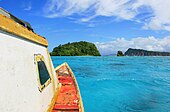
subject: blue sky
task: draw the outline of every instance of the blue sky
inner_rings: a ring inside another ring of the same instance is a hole
[[[170,0],[149,0],[151,1],[145,0],[47,0],[0,0],[0,6],[11,13],[17,17],[29,22],[30,22],[35,32],[47,38],[49,45],[50,52],[56,46],[70,42],[79,41],[87,41],[95,43],[98,48],[102,54],[114,54],[119,50],[126,51],[129,47],[138,48],[149,50],[166,51],[170,51],[170,11],[165,8],[170,6]]]

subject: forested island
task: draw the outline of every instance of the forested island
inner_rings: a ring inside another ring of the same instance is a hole
[[[125,52],[125,56],[170,56],[170,52],[163,52],[153,51],[149,51],[141,49],[134,49],[130,48]]]
[[[78,42],[68,43],[63,45],[59,45],[59,46],[54,48],[52,52],[49,54],[52,56],[101,56],[101,55],[96,46],[95,45],[95,44],[89,42],[83,41]]]
[[[117,56],[124,56],[123,52],[122,51],[118,51],[117,54]]]

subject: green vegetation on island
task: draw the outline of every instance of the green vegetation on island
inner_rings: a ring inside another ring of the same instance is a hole
[[[123,52],[122,51],[118,51],[117,54],[117,56],[124,56]]]
[[[153,51],[149,51],[141,49],[135,49],[129,48],[125,53],[126,56],[170,56],[170,52],[163,52]]]
[[[68,43],[63,45],[59,45],[59,46],[54,48],[52,52],[49,54],[52,56],[101,56],[101,55],[96,46],[95,45],[95,44],[89,42],[81,41],[79,42]]]

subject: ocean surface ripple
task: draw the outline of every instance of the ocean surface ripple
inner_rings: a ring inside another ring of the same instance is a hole
[[[69,64],[73,71],[75,75],[79,85],[81,92],[85,109],[85,112],[170,112],[170,57],[108,57],[57,57],[53,56],[52,59],[54,66],[55,67],[65,62]]]

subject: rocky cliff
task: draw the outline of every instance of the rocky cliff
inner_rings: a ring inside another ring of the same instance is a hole
[[[141,49],[135,49],[129,48],[125,53],[126,56],[170,56],[170,52],[163,52],[153,51],[149,51]]]

